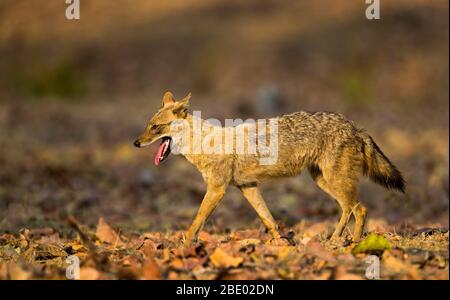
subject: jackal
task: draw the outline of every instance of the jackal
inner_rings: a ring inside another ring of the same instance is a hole
[[[375,182],[389,189],[405,192],[405,182],[400,172],[379,148],[370,135],[340,114],[327,112],[296,112],[270,120],[277,122],[278,157],[273,164],[260,164],[258,159],[261,153],[198,153],[188,151],[183,154],[201,173],[207,185],[207,191],[196,216],[185,236],[185,244],[189,244],[196,239],[197,234],[223,197],[227,187],[231,185],[238,187],[274,238],[280,238],[277,225],[259,191],[258,184],[265,179],[280,177],[295,176],[306,168],[318,186],[336,200],[343,211],[331,237],[335,239],[341,236],[351,216],[355,217],[353,240],[358,241],[362,236],[367,213],[366,209],[357,198],[357,185],[360,174],[366,175]],[[172,124],[176,121],[183,121],[193,126],[195,122],[206,123],[201,119],[197,120],[188,109],[190,95],[179,101],[175,101],[172,93],[166,92],[163,98],[161,107],[151,119],[141,136],[133,143],[137,147],[144,147],[158,140],[162,141],[154,161],[157,166],[169,156],[176,133]],[[209,132],[202,130],[199,135],[206,136]],[[250,128],[257,125],[249,125],[247,129],[262,130],[259,128]],[[188,140],[194,138],[194,133],[190,131]],[[225,126],[216,128],[220,130],[226,130]],[[236,137],[232,146],[236,149]],[[222,138],[218,143],[225,143]],[[192,150],[192,144],[187,147]]]

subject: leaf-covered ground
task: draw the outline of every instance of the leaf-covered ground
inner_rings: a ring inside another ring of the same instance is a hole
[[[73,107],[60,104],[43,106],[19,104],[3,105],[8,114],[2,119],[3,137],[0,150],[0,278],[42,278],[65,279],[66,257],[76,254],[81,260],[81,278],[90,279],[112,278],[177,279],[185,278],[198,279],[261,279],[265,278],[304,279],[365,279],[366,255],[376,254],[381,258],[381,279],[448,279],[448,150],[430,131],[422,133],[413,146],[407,141],[414,140],[412,134],[402,133],[407,139],[380,139],[390,156],[400,158],[400,169],[405,172],[408,187],[406,195],[391,192],[366,181],[361,182],[360,198],[369,210],[367,233],[384,235],[392,249],[356,254],[351,253],[355,246],[348,241],[351,231],[347,230],[345,239],[334,244],[327,241],[340,214],[337,204],[317,187],[307,174],[262,184],[263,194],[275,218],[279,222],[284,238],[280,240],[271,240],[253,211],[237,189],[229,188],[223,201],[200,234],[198,243],[188,249],[182,246],[183,233],[192,221],[205,191],[204,183],[195,168],[182,158],[173,155],[157,169],[151,163],[155,148],[135,149],[132,144],[134,136],[130,133],[140,131],[140,120],[128,121],[139,107],[126,107],[126,102],[116,102],[111,111],[97,114],[102,104]],[[433,155],[426,149],[433,149]],[[116,122],[124,125],[117,127]]]
[[[148,232],[141,234],[119,233],[101,218],[94,231],[80,225],[71,217],[69,222],[74,229],[73,234],[65,234],[48,227],[33,230],[23,229],[19,235],[4,234],[0,236],[0,279],[25,279],[32,278],[65,279],[66,268],[70,262],[65,260],[71,255],[77,255],[81,262],[80,279],[339,279],[366,279],[366,270],[369,265],[365,260],[368,255],[377,255],[380,259],[380,279],[448,279],[448,230],[436,228],[403,228],[400,233],[387,232],[385,224],[371,222],[370,227],[389,243],[389,249],[365,248],[362,253],[355,253],[355,244],[345,240],[330,242],[326,237],[328,231],[332,228],[327,221],[313,224],[300,223],[291,228],[283,228],[284,238],[274,240],[261,230],[253,229],[223,233],[200,232],[198,242],[188,248],[183,246],[183,233],[179,231],[159,232]]]

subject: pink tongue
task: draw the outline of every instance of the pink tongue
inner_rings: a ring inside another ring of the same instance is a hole
[[[156,166],[159,166],[160,162],[160,157],[164,156],[163,155],[166,143],[164,141],[159,147],[159,148],[155,157],[154,162]]]

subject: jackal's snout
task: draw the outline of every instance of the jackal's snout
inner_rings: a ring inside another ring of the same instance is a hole
[[[139,148],[141,145],[141,143],[139,139],[138,139],[136,140],[135,140],[133,144],[134,144],[135,147]]]

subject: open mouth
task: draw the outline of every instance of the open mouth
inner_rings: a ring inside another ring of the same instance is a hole
[[[154,160],[155,165],[157,166],[168,157],[170,153],[171,139],[170,137],[163,137]]]

